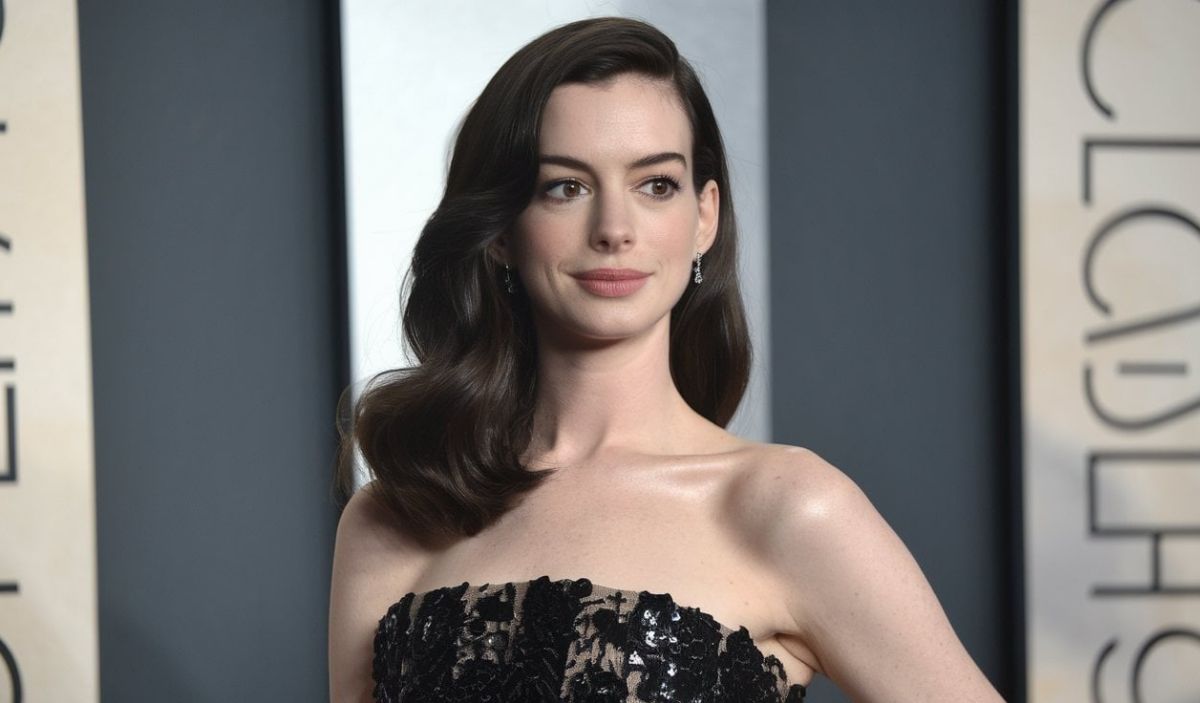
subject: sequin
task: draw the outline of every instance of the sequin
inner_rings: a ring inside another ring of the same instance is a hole
[[[668,595],[598,586],[585,578],[553,581],[544,575],[536,580],[471,587],[468,583],[405,595],[381,617],[374,639],[374,700],[380,703],[554,702],[575,703],[802,703],[806,690],[802,684],[789,684],[781,662],[774,655],[762,655],[744,626],[733,631],[697,608],[680,606]]]

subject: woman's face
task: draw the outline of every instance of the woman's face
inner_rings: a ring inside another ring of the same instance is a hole
[[[530,298],[540,334],[553,333],[561,340],[588,343],[619,339],[645,332],[664,320],[691,282],[695,253],[707,251],[715,235],[719,208],[716,182],[709,180],[698,194],[693,188],[692,139],[690,123],[671,84],[626,73],[605,84],[563,84],[554,89],[543,113],[539,145],[540,165],[533,199],[516,221],[510,237],[499,239],[500,257],[511,266]],[[630,281],[595,280],[606,275],[601,269],[620,269],[641,277]]]

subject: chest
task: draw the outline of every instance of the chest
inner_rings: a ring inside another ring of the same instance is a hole
[[[526,581],[545,576],[555,580],[585,578],[604,587],[669,595],[676,603],[701,610],[730,630],[745,626],[761,653],[777,657],[791,682],[808,682],[814,671],[795,654],[797,644],[781,639],[791,622],[769,568],[752,553],[728,498],[736,473],[728,467],[723,471],[693,471],[593,474],[562,477],[539,488],[487,530],[460,541],[430,559],[413,591],[418,592],[466,582],[473,585]]]

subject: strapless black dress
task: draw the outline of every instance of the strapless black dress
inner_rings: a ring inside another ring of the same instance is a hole
[[[670,595],[600,586],[585,578],[552,581],[546,575],[534,580],[472,587],[468,583],[405,595],[382,616],[375,634],[373,663],[374,699],[382,703],[541,703],[545,702],[590,703],[670,702],[705,703],[798,703],[804,700],[805,686],[789,683],[780,660],[759,650],[744,625],[733,630],[697,608],[677,605]]]

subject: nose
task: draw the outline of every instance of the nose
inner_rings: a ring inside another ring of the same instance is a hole
[[[594,206],[590,239],[593,247],[602,250],[616,250],[630,247],[635,241],[634,229],[629,206],[625,193],[619,189],[605,189],[593,199]]]

